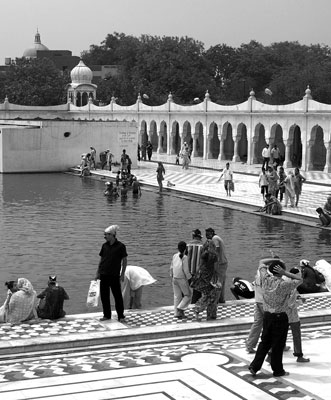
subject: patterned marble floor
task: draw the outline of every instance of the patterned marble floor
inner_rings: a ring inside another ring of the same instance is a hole
[[[46,353],[36,356],[32,354],[17,356],[0,361],[0,397],[7,400],[26,399],[103,399],[129,399],[138,398],[150,400],[177,399],[255,399],[260,400],[277,399],[281,400],[290,399],[331,399],[331,378],[329,372],[330,362],[331,324],[323,327],[303,327],[303,347],[307,350],[306,355],[312,357],[311,363],[303,365],[296,364],[291,352],[284,353],[284,366],[291,374],[285,378],[273,378],[269,365],[265,363],[261,372],[254,378],[248,373],[247,366],[253,356],[246,353],[244,347],[246,333],[225,336],[221,338],[216,335],[205,338],[184,338],[163,343],[137,344],[120,348],[88,348],[66,354],[50,355]],[[290,335],[287,344],[292,344]],[[322,353],[321,348],[326,348]]]
[[[85,315],[84,317],[70,317],[60,320],[55,321],[45,320],[38,320],[16,325],[8,324],[0,324],[0,344],[17,340],[25,340],[42,338],[46,339],[48,338],[62,336],[64,340],[72,334],[79,335],[93,333],[98,333],[107,332],[110,327],[108,323],[102,323],[94,316],[89,317]],[[126,318],[124,323],[116,323],[116,329],[127,328],[125,329],[137,328],[178,325],[184,325],[189,326],[194,320],[193,307],[186,311],[187,319],[175,319],[172,307],[164,307],[160,309],[148,310],[129,310],[126,314]],[[229,301],[225,304],[218,305],[218,316],[217,321],[226,320],[231,324],[240,318],[253,317],[254,309],[254,300],[247,301]],[[330,294],[305,296],[306,302],[298,307],[300,313],[318,312],[331,309],[331,292]],[[201,314],[202,320],[202,325],[206,318],[206,312]]]

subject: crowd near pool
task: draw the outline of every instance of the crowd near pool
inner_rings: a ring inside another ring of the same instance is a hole
[[[171,305],[174,301],[169,272],[172,255],[177,251],[177,243],[182,240],[190,241],[192,229],[200,228],[203,234],[206,228],[211,227],[223,238],[229,263],[226,293],[226,300],[234,299],[229,289],[232,278],[237,276],[253,281],[259,259],[270,256],[270,250],[274,251],[291,267],[297,265],[301,259],[308,259],[313,263],[321,258],[331,262],[331,237],[329,231],[269,218],[258,213],[251,214],[211,205],[170,192],[158,193],[156,188],[143,188],[141,197],[134,198],[129,190],[127,199],[108,199],[103,194],[105,181],[60,173],[56,174],[22,174],[0,175],[1,206],[0,211],[0,244],[2,254],[0,264],[0,305],[4,301],[6,294],[5,281],[24,277],[30,280],[38,293],[46,287],[49,275],[57,275],[58,283],[65,288],[70,297],[64,307],[68,314],[101,311],[101,307],[92,310],[86,308],[86,299],[90,281],[94,279],[99,259],[99,252],[104,239],[104,228],[112,224],[119,225],[118,239],[127,245],[128,264],[145,267],[158,282],[144,288],[143,308]]]

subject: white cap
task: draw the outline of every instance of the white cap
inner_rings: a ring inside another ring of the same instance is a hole
[[[118,225],[112,225],[108,227],[107,227],[104,232],[107,233],[109,233],[115,236],[119,227]]]
[[[106,186],[112,184],[108,181],[106,182],[105,183]]]

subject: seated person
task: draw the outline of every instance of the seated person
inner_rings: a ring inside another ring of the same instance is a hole
[[[33,288],[32,284],[27,279],[23,278],[19,278],[17,282],[16,289],[13,293],[10,299],[8,306],[7,322],[14,324],[18,323],[32,319],[37,318],[36,307],[37,302],[36,293]]]
[[[313,267],[310,266],[310,262],[307,260],[301,260],[300,263],[301,270],[303,281],[297,288],[297,290],[300,294],[309,293],[316,293],[326,291],[323,287],[321,287],[317,280],[317,275]]]
[[[265,210],[267,214],[276,215],[281,215],[282,213],[282,208],[281,204],[277,199],[274,195],[273,197],[270,193],[267,193],[265,196]]]
[[[4,283],[7,288],[7,294],[6,299],[4,303],[0,308],[0,323],[5,322],[7,322],[7,318],[9,306],[9,302],[12,295],[16,290],[17,292],[17,283],[14,281],[9,281]]]
[[[56,319],[64,317],[66,313],[63,309],[63,305],[64,301],[69,299],[69,297],[65,290],[60,286],[58,286],[56,280],[56,276],[49,276],[48,287],[41,293],[37,297],[42,300],[40,302],[37,310],[39,318],[48,319]]]
[[[250,299],[254,298],[255,292],[252,284],[246,280],[244,280],[239,277],[237,277],[233,279],[233,287],[229,288],[237,300],[240,300],[240,296],[246,299]]]
[[[322,226],[329,226],[331,222],[331,216],[327,213],[320,207],[316,209],[317,214],[318,213],[320,221],[321,221]]]

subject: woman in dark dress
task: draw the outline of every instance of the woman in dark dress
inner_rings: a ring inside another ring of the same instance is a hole
[[[69,299],[68,295],[64,289],[56,284],[56,276],[49,276],[48,287],[41,293],[36,297],[41,299],[37,311],[38,317],[44,319],[56,319],[64,317],[66,313],[63,309],[63,305],[64,301]]]

